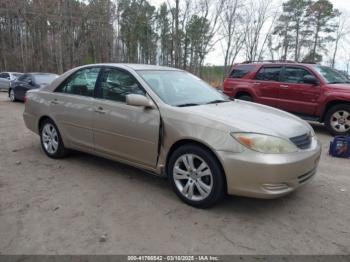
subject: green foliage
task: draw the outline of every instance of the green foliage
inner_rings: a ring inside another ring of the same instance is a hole
[[[289,0],[283,4],[283,12],[280,16],[274,30],[274,35],[278,35],[281,40],[274,48],[276,50],[283,48],[283,54],[281,59],[288,59],[289,52],[293,49],[294,59],[295,61],[299,61],[303,49],[307,50],[307,53],[303,59],[313,63],[323,59],[317,52],[317,49],[324,50],[324,44],[335,40],[329,35],[335,30],[331,20],[340,14],[338,10],[334,9],[332,4],[327,0],[319,0],[315,2],[310,0]]]

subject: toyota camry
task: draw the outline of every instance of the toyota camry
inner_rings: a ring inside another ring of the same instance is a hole
[[[215,204],[226,194],[262,198],[274,198],[286,195],[310,181],[315,175],[321,151],[320,144],[311,126],[307,123],[294,115],[266,106],[238,100],[233,101],[192,74],[178,69],[148,65],[128,64],[95,64],[75,68],[58,77],[50,85],[26,92],[24,118],[26,126],[40,136],[42,149],[49,158],[64,158],[71,149],[82,151],[131,165],[155,174],[167,176],[177,196],[188,204],[197,207],[208,207]]]

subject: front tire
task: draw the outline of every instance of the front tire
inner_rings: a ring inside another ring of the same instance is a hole
[[[215,156],[208,150],[200,146],[190,144],[181,147],[175,150],[170,157],[167,167],[167,172],[174,190],[178,197],[184,202],[192,206],[199,208],[206,208],[212,206],[220,201],[226,193],[225,180],[221,166]]]
[[[52,120],[48,119],[46,119],[41,123],[40,130],[41,146],[46,155],[51,158],[61,158],[65,157],[68,153],[68,151],[65,147],[62,140],[61,136],[57,127]]]
[[[346,135],[350,134],[350,105],[348,104],[339,104],[330,108],[326,114],[325,119],[325,125],[328,130],[333,136],[340,135]]]
[[[14,89],[10,89],[9,92],[9,98],[11,102],[16,102],[17,100],[15,96],[15,92]]]

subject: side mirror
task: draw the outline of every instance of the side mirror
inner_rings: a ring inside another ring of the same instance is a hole
[[[305,77],[304,75],[303,82],[309,84],[318,85],[319,83],[318,79],[315,77],[311,75],[306,75]]]
[[[135,94],[130,94],[126,96],[126,104],[129,105],[142,107],[149,108],[154,108],[155,105],[154,104],[150,99],[143,95]]]

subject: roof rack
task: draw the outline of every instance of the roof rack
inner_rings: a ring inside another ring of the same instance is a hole
[[[295,61],[289,60],[257,60],[249,61],[250,60],[242,62],[242,64],[255,63],[296,63]]]

